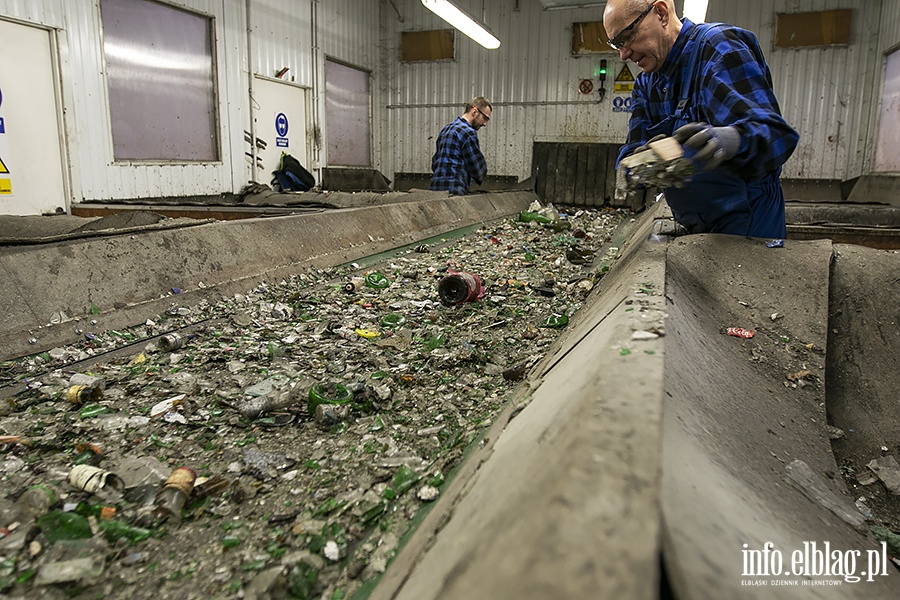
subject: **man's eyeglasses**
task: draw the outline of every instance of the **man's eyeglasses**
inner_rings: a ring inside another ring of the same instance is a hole
[[[634,31],[637,26],[652,9],[655,6],[656,2],[652,2],[635,20],[607,42],[609,46],[616,50],[621,50],[634,36]]]
[[[484,118],[485,122],[488,122],[490,119],[490,117],[484,113],[481,109],[476,106],[475,107],[479,114],[480,113],[483,118]]]

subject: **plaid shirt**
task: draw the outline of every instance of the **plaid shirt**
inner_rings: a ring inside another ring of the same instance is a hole
[[[648,140],[647,128],[674,114],[685,85],[691,85],[690,56],[694,44],[701,43],[698,72],[687,108],[691,121],[707,123],[714,126],[736,126],[742,138],[737,156],[726,163],[726,167],[745,180],[758,180],[778,170],[789,158],[797,146],[799,135],[782,117],[774,92],[771,75],[756,37],[753,33],[730,25],[718,24],[699,42],[693,35],[696,25],[684,18],[682,28],[660,71],[651,73],[642,73],[636,78],[627,143],[620,150],[619,161]]]
[[[466,195],[472,180],[480,184],[487,171],[486,161],[480,149],[476,131],[464,118],[460,117],[444,127],[438,136],[435,153],[432,160],[432,175],[430,190],[447,190],[453,195]]]

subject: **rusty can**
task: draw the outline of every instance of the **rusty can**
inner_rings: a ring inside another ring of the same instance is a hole
[[[442,278],[438,284],[438,290],[441,301],[445,306],[455,306],[464,302],[474,301],[484,294],[484,286],[482,280],[476,275],[464,272],[455,272]]]
[[[182,510],[193,489],[196,478],[196,474],[194,470],[187,467],[177,467],[166,481],[163,488],[157,495],[155,501],[155,515],[164,520],[171,519],[176,522],[180,522]]]
[[[99,400],[103,397],[103,391],[98,387],[83,385],[71,385],[66,392],[66,401],[79,406],[84,404],[89,401],[95,402]]]

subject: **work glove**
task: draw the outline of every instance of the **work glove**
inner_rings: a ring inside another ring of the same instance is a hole
[[[716,168],[726,161],[735,157],[739,150],[740,144],[740,133],[734,126],[712,127],[705,123],[695,123],[685,125],[674,132],[673,137],[687,149],[696,151],[690,158],[696,164],[699,171],[708,171]]]
[[[629,192],[634,190],[628,179],[628,170],[624,165],[620,164],[616,172],[616,181],[614,199],[620,203],[625,201]],[[660,134],[651,138],[644,144],[636,148],[626,156],[631,156],[650,149],[649,144],[667,137],[665,134]]]
[[[646,150],[650,150],[650,144],[654,142],[658,141],[667,137],[665,134],[660,134],[655,136],[648,140],[645,144],[638,147],[629,155],[637,154]]]

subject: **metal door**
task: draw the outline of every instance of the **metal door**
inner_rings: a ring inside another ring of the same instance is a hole
[[[0,20],[0,55],[16,59],[0,61],[0,214],[31,215],[68,210],[64,179],[63,140],[60,133],[57,89],[52,48],[53,39],[49,30]]]

